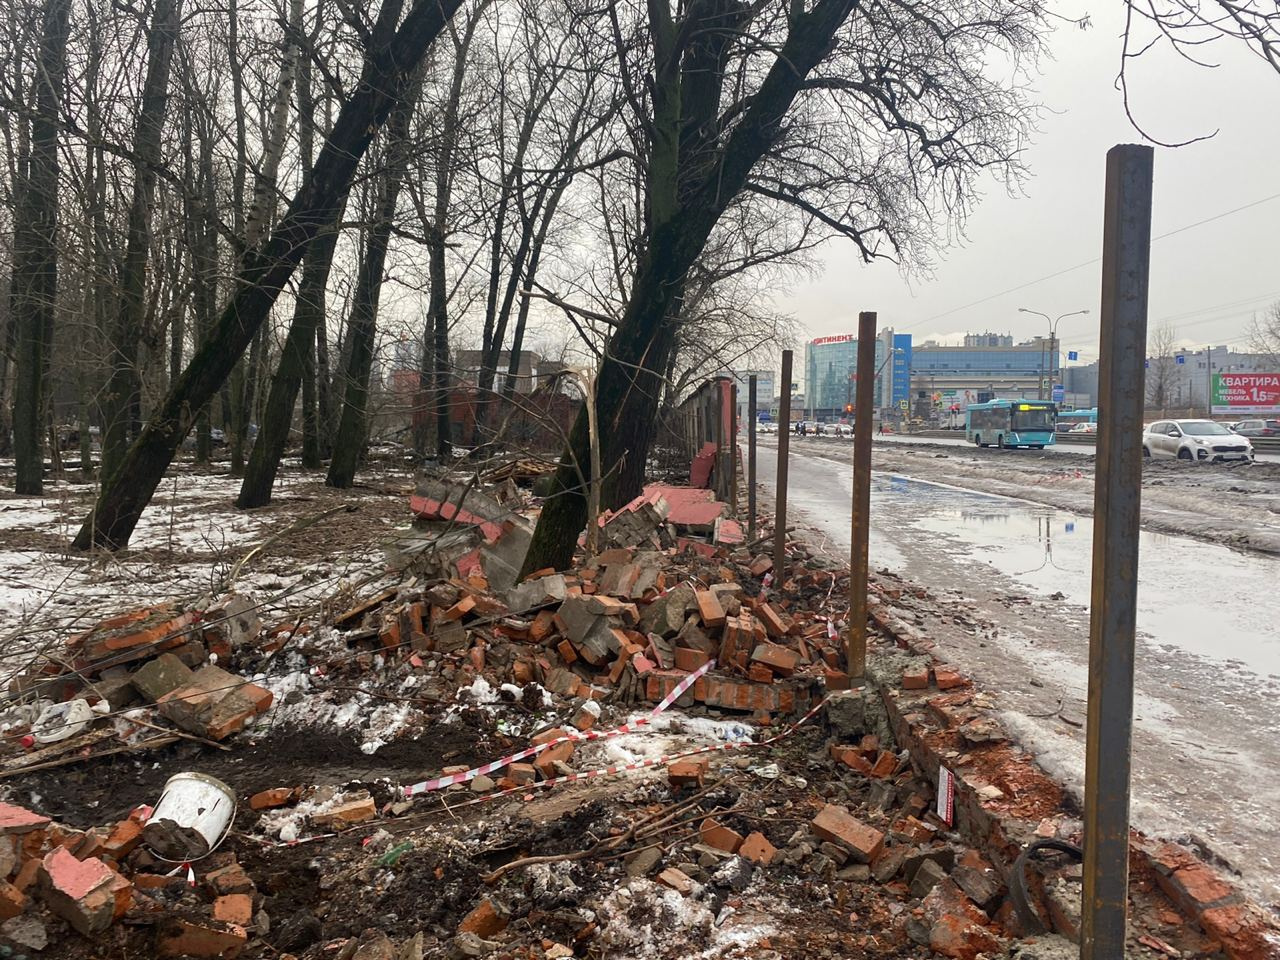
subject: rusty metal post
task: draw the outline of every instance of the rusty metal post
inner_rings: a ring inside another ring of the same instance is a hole
[[[1124,956],[1127,904],[1134,667],[1142,462],[1142,441],[1152,193],[1153,149],[1142,145],[1117,145],[1107,153],[1102,274],[1099,400],[1100,419],[1095,468],[1095,519],[1091,600],[1084,826],[1084,880],[1080,950],[1082,960],[1110,960]]]
[[[785,349],[782,354],[782,371],[777,458],[774,561],[774,575],[776,579],[782,580],[785,566],[787,488],[791,407],[791,389],[793,352]]]
[[[757,378],[754,374],[749,376],[748,391],[748,542],[754,542],[756,535],[756,463],[757,449],[756,445],[757,431]]]
[[[851,683],[865,678],[866,652],[867,598],[869,569],[870,498],[875,368],[875,351],[877,314],[873,312],[860,312],[859,317],[857,360],[857,381],[855,387],[855,428],[853,448],[852,516],[850,569],[850,613],[847,638],[846,666]]]

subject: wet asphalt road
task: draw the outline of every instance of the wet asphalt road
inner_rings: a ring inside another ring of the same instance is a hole
[[[1149,833],[1206,847],[1238,872],[1244,885],[1264,902],[1280,903],[1280,721],[1280,558],[1240,552],[1196,540],[1143,532],[1140,549],[1133,823]],[[1046,768],[1082,796],[1092,519],[1038,504],[889,475],[876,475],[873,482],[871,568],[889,567],[926,585],[945,603],[997,625],[995,631],[931,624],[930,629],[945,655],[999,697],[1005,723]],[[792,451],[789,485],[790,522],[811,527],[808,537],[847,557],[851,487],[848,444],[830,451]],[[772,493],[777,452],[761,444],[758,476]]]

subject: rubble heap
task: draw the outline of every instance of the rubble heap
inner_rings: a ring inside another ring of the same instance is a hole
[[[925,594],[885,574],[873,582],[870,684],[852,689],[840,665],[847,578],[795,542],[779,571],[707,492],[655,487],[600,522],[600,551],[567,569],[518,578],[531,527],[513,491],[426,483],[412,499],[421,543],[399,553],[405,567],[357,596],[346,591],[318,611],[265,627],[250,597],[150,608],[103,621],[12,681],[0,776],[20,775],[38,793],[44,770],[72,766],[112,778],[118,816],[100,823],[101,808],[67,801],[65,818],[39,814],[40,801],[0,803],[0,938],[13,949],[52,956],[275,957],[412,960],[423,957],[742,957],[1073,956],[1079,921],[1079,864],[1059,857],[1020,866],[1019,855],[1036,838],[1079,843],[1081,826],[1061,790],[1003,735],[990,700],[945,662],[903,617],[903,602]],[[1183,848],[1140,842],[1135,857],[1133,948],[1168,956],[1262,958],[1271,943],[1269,923]],[[230,782],[240,803],[227,840],[180,861],[148,834],[155,794],[134,795],[124,771],[140,751],[153,751],[162,775],[206,768]],[[358,746],[362,776],[349,758],[324,767],[328,731],[278,717],[327,716],[340,731],[384,713],[394,721]],[[667,698],[688,683],[667,714],[632,712]],[[955,790],[938,797],[940,767],[955,774]],[[523,760],[505,760],[531,746],[549,746]],[[426,775],[432,789],[404,789]],[[649,766],[660,776],[621,772]]]

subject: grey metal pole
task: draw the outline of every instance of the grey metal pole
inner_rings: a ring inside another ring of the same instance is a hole
[[[790,398],[791,392],[793,352],[785,349],[782,355],[782,390],[780,401],[777,461],[774,561],[774,577],[782,579],[785,564],[787,488],[791,407]]]
[[[1084,828],[1084,882],[1080,950],[1082,960],[1113,960],[1124,956],[1127,903],[1135,629],[1141,487],[1145,348],[1147,323],[1153,155],[1151,146],[1119,145],[1108,151],[1105,189],[1099,387],[1100,423],[1096,455],[1095,516],[1091,602]]]
[[[756,444],[757,432],[757,375],[749,375],[748,419],[748,542],[754,542],[756,535],[756,486],[757,448]]]
[[[869,567],[869,510],[874,397],[874,384],[876,373],[874,348],[877,317],[876,312],[860,312],[859,317],[853,463],[853,480],[850,573],[850,615],[847,640],[846,663],[851,684],[865,677],[868,573]]]

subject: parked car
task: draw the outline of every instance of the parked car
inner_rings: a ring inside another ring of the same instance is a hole
[[[1195,461],[1253,460],[1254,451],[1248,438],[1232,433],[1225,425],[1209,420],[1159,420],[1146,427],[1143,434],[1143,452],[1145,457],[1160,458],[1173,458]]]
[[[1074,434],[1096,434],[1098,427],[1097,423],[1082,422],[1073,425],[1068,432]]]
[[[762,421],[757,424],[757,432],[763,434],[777,434],[777,424],[772,421]]]
[[[1270,419],[1253,419],[1240,421],[1233,425],[1232,429],[1239,435],[1249,437],[1280,437],[1280,419],[1268,418]]]

